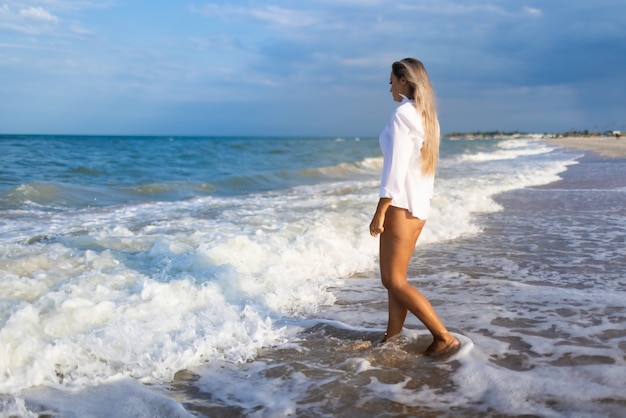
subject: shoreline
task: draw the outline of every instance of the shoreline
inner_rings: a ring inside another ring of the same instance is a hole
[[[626,138],[602,137],[565,137],[551,138],[543,138],[544,141],[550,144],[568,148],[572,148],[594,152],[604,157],[613,158],[626,158]]]

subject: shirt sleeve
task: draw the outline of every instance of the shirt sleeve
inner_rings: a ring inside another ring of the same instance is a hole
[[[396,111],[393,116],[387,132],[388,137],[383,146],[383,163],[382,178],[379,197],[393,198],[402,195],[405,187],[405,180],[410,168],[410,164],[415,150],[415,145],[413,137],[416,135],[416,131],[406,116],[399,111]]]

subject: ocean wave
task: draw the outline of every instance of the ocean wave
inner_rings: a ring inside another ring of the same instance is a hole
[[[0,209],[36,209],[56,211],[94,207],[102,207],[129,204],[145,201],[172,201],[205,195],[214,191],[215,187],[209,184],[194,182],[173,182],[146,184],[142,184],[130,187],[125,186],[74,184],[55,182],[33,182],[19,185],[6,191],[0,198]]]
[[[497,149],[484,152],[472,152],[460,155],[457,158],[459,162],[483,162],[503,160],[513,160],[521,157],[545,154],[553,151],[555,148],[544,143],[532,140],[515,139],[517,140],[507,140],[497,142]]]
[[[4,297],[0,318],[0,376],[0,393],[15,393],[38,385],[78,388],[129,377],[147,383],[169,381],[177,371],[216,361],[244,362],[254,358],[261,347],[290,340],[300,318],[311,316],[335,302],[334,288],[353,275],[375,273],[378,241],[369,236],[368,226],[376,206],[381,158],[368,157],[320,167],[240,173],[202,182],[136,184],[125,189],[120,188],[36,182],[20,185],[4,196],[18,208],[10,212],[10,222],[0,222],[0,252],[7,255],[0,266],[0,292]],[[428,245],[482,232],[474,215],[499,210],[494,198],[497,193],[553,181],[572,159],[553,157],[531,161],[532,155],[520,154],[520,164],[478,164],[470,168],[447,156],[444,148],[432,213],[418,245]],[[91,205],[93,196],[103,199],[114,190],[113,204]],[[61,201],[82,206],[78,209],[46,211],[40,207],[62,207]],[[192,189],[169,201],[153,198]]]
[[[24,207],[39,208],[46,208],[54,210],[60,210],[77,207],[98,206],[107,205],[111,203],[110,196],[106,191],[99,187],[84,185],[78,185],[56,182],[31,182],[33,183],[21,184],[5,192],[0,199],[0,209],[12,209]]]
[[[341,163],[333,166],[328,166],[302,170],[299,172],[306,177],[328,177],[340,179],[358,175],[378,175],[383,163],[382,157],[376,158],[367,158],[361,161]]]

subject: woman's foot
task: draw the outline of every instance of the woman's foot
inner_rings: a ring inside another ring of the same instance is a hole
[[[381,342],[383,344],[388,343],[392,343],[396,342],[400,339],[401,335],[401,333],[398,333],[391,336],[388,335],[388,333],[385,333],[383,338]]]
[[[426,356],[438,356],[446,354],[451,354],[457,351],[461,346],[460,342],[456,338],[449,334],[446,335],[447,338],[441,339],[435,339],[431,345],[422,353]]]

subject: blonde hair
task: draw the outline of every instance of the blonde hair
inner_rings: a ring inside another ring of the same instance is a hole
[[[437,115],[435,94],[427,73],[423,63],[416,59],[412,58],[405,58],[392,64],[392,72],[398,79],[405,78],[411,89],[411,97],[407,97],[414,100],[416,110],[422,119],[424,134],[424,142],[421,149],[422,167],[422,172],[425,174],[434,175],[439,153],[440,131]]]

